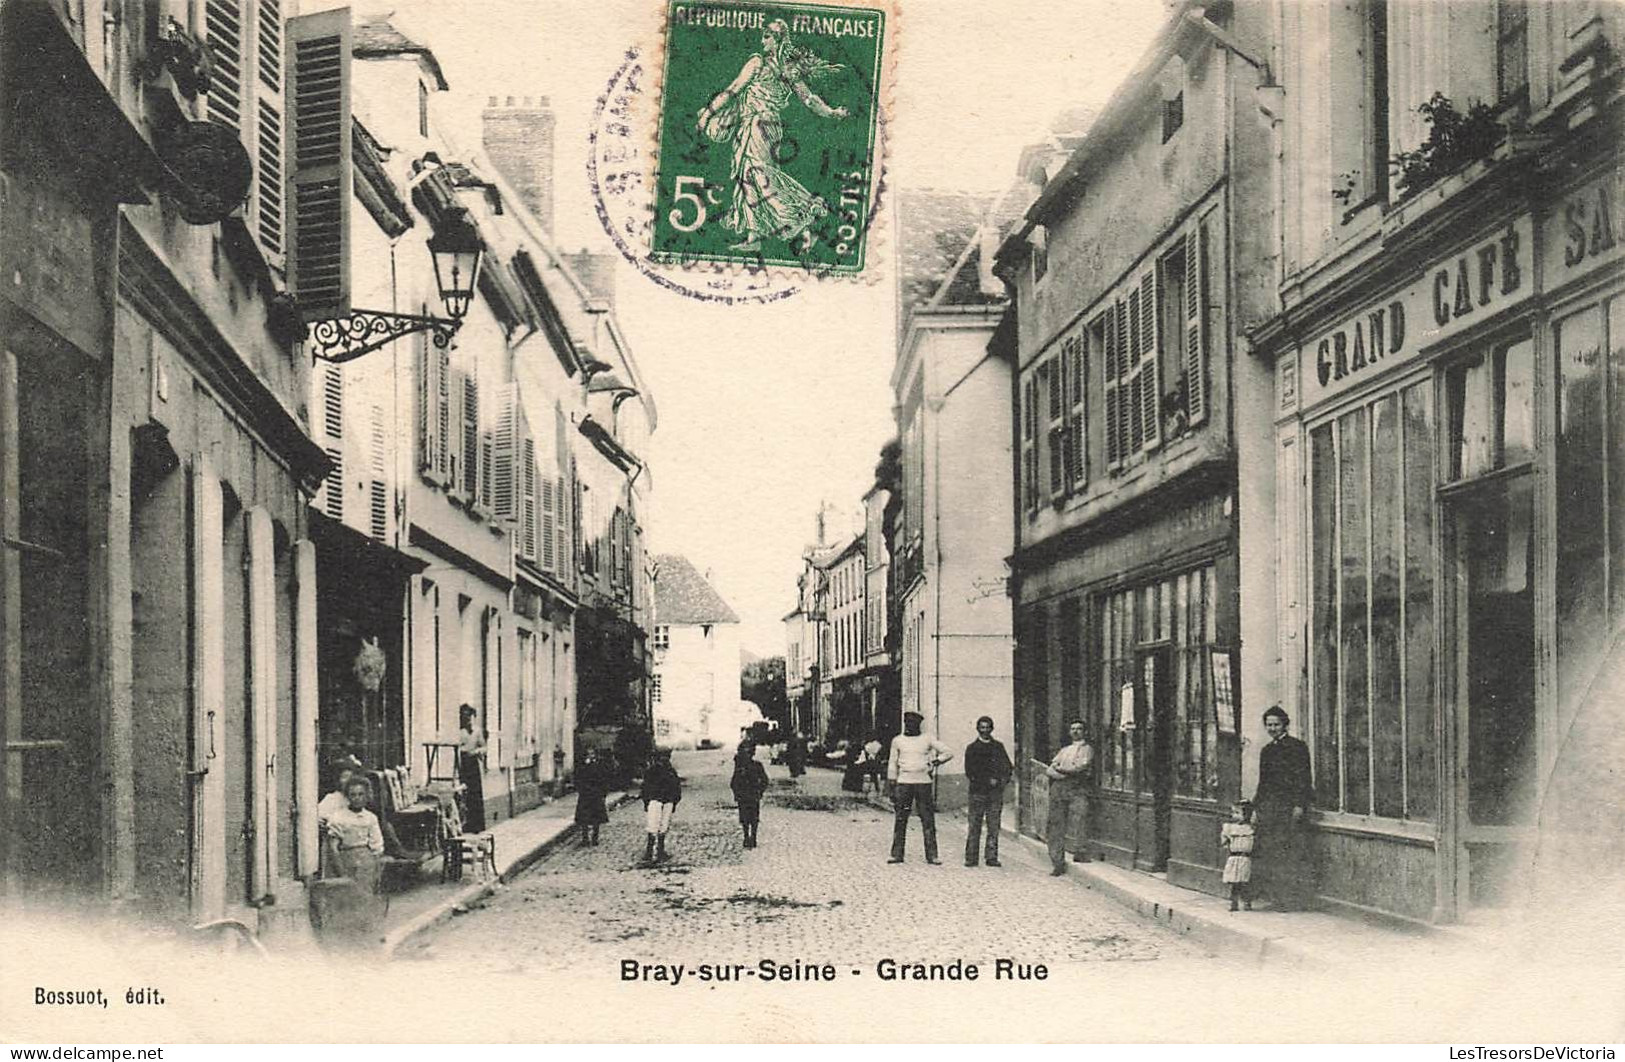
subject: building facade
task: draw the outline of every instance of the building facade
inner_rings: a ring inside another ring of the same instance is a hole
[[[738,617],[703,574],[683,555],[667,554],[654,556],[654,623],[652,643],[651,698],[657,743],[667,747],[697,747],[704,744],[730,744],[738,740],[741,665]]]
[[[901,508],[892,548],[900,627],[898,663],[901,710],[921,713],[925,728],[952,746],[975,737],[976,718],[991,715],[997,735],[1012,734],[1011,619],[1005,588],[1006,560],[1011,550],[1011,517],[1008,486],[1010,362],[989,354],[989,343],[1004,313],[1006,298],[991,269],[1000,212],[1010,209],[1008,196],[993,202],[937,193],[904,191],[899,202],[900,303],[904,326],[891,379],[898,418]],[[957,758],[938,772],[938,802],[948,808],[965,802],[963,765]]]
[[[1557,823],[1548,793],[1602,777],[1575,734],[1617,732],[1620,702],[1598,681],[1617,654],[1623,613],[1625,434],[1620,411],[1625,312],[1620,254],[1620,9],[1586,3],[1387,4],[1285,4],[1280,11],[1283,167],[1279,282],[1283,310],[1254,330],[1255,353],[1274,373],[1276,527],[1262,529],[1278,574],[1278,693],[1313,753],[1317,809],[1313,817],[1323,904],[1426,921],[1462,920],[1527,896],[1531,872]],[[1456,119],[1472,135],[1442,136]],[[1609,803],[1593,783],[1583,801]]]
[[[1205,14],[1187,4],[1173,5],[1157,38],[1063,162],[1030,153],[1022,162],[1037,197],[1000,252],[1000,267],[1014,294],[1014,580],[1016,732],[1021,828],[1042,835],[1046,816],[1033,768],[1063,746],[1068,722],[1083,719],[1097,751],[1098,792],[1089,822],[1071,825],[1074,841],[1117,864],[1166,874],[1174,884],[1219,892],[1218,821],[1242,792],[1240,712],[1255,713],[1275,698],[1269,670],[1237,662],[1240,647],[1257,645],[1242,614],[1250,599],[1274,603],[1269,573],[1241,549],[1249,519],[1272,511],[1259,440],[1268,430],[1267,375],[1241,355],[1243,325],[1268,317],[1274,306],[1266,241],[1271,219],[1271,140],[1257,112],[1271,32],[1265,4],[1239,3]]]

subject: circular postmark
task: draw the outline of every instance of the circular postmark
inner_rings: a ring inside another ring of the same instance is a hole
[[[596,213],[607,235],[625,259],[655,284],[687,297],[726,305],[775,302],[794,296],[803,286],[779,271],[718,263],[677,263],[655,261],[649,250],[654,226],[653,169],[650,149],[658,102],[648,88],[648,75],[639,50],[631,47],[595,105],[587,162],[589,184]]]

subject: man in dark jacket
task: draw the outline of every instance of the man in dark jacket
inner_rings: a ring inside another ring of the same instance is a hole
[[[646,849],[643,863],[650,865],[667,860],[666,837],[674,811],[681,798],[681,781],[672,764],[669,749],[656,749],[647,768],[640,797],[646,807]]]
[[[965,866],[977,866],[978,847],[984,823],[987,829],[985,852],[986,865],[999,868],[998,848],[1005,788],[1013,772],[1013,765],[1003,744],[992,737],[994,726],[992,718],[984,715],[976,723],[977,737],[965,749],[964,770],[968,785],[969,828],[965,852]]]
[[[1277,705],[1265,711],[1263,721],[1271,740],[1259,752],[1259,781],[1253,798],[1256,820],[1258,854],[1256,861],[1262,889],[1272,900],[1272,909],[1286,911],[1304,909],[1313,890],[1312,870],[1303,820],[1313,802],[1313,785],[1309,750],[1303,741],[1288,734],[1289,716]]]

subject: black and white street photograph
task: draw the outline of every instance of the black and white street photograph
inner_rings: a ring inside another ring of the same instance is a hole
[[[0,1036],[16,1059],[164,1059],[163,1049],[304,1044],[371,1057],[448,1045],[837,1044],[1407,1045],[1412,1057],[1613,1059],[1625,1038],[1625,48],[1625,1],[1553,0],[0,0]]]

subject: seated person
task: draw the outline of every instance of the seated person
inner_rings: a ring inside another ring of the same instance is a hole
[[[333,812],[324,822],[325,849],[329,857],[327,865],[339,876],[351,878],[367,892],[377,892],[379,876],[379,857],[384,853],[384,840],[378,817],[366,807],[370,797],[370,785],[364,777],[352,775],[345,784],[346,807]]]
[[[347,757],[337,762],[337,779],[335,789],[322,797],[318,804],[317,813],[319,825],[325,827],[333,813],[345,809],[348,805],[346,790],[348,783],[362,768],[362,764],[353,757]]]

